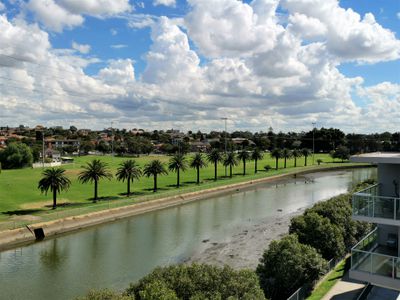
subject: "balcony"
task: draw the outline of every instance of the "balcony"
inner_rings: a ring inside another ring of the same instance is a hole
[[[374,285],[380,286],[391,289],[400,290],[400,259],[397,255],[397,248],[391,248],[384,245],[380,245],[378,241],[378,228],[377,228],[369,234],[355,246],[352,248],[351,255],[351,262],[350,277],[362,281],[369,282]]]
[[[361,221],[365,221],[375,223],[390,225],[400,225],[400,198],[380,196],[380,188],[379,184],[376,184],[358,192],[353,194],[352,201],[353,215],[353,219]]]

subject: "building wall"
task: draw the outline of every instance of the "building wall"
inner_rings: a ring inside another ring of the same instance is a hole
[[[390,197],[399,197],[400,177],[400,165],[396,164],[378,164],[378,181],[380,184],[380,195]],[[397,182],[397,191],[396,190],[396,186],[393,181]],[[397,196],[396,193],[397,192]]]

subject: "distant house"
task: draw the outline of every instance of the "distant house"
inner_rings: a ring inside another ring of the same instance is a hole
[[[252,146],[256,144],[252,141],[248,139],[244,138],[232,138],[231,140],[233,144],[238,145],[246,144],[250,146]]]
[[[51,138],[46,138],[45,141],[45,143],[48,149],[57,149],[62,148],[68,146],[73,146],[79,148],[80,146],[80,141],[78,140],[73,139],[69,140],[63,140]]]
[[[203,141],[192,141],[194,142],[190,142],[191,150],[193,152],[207,152],[211,147],[210,143]]]

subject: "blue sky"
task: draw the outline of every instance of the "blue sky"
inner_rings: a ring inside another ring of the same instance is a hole
[[[398,94],[400,90],[400,2],[396,0],[344,0],[339,2],[335,0],[207,0],[154,0],[150,1],[114,0],[80,2],[75,0],[32,0],[18,1],[0,0],[0,12],[3,16],[0,31],[12,33],[0,37],[0,78],[15,85],[25,82],[23,88],[27,93],[0,90],[4,94],[0,106],[3,110],[2,118],[6,124],[16,122],[84,125],[88,118],[92,120],[93,127],[101,127],[104,118],[112,119],[122,127],[171,127],[212,129],[220,125],[219,117],[232,118],[231,127],[256,131],[271,126],[284,130],[300,130],[315,122],[349,131],[370,131],[388,128],[384,121],[374,126],[362,120],[385,115],[393,130],[400,101]],[[30,51],[36,55],[33,60],[10,67],[10,63],[1,65],[1,58],[31,56]],[[62,118],[48,115],[44,112],[43,105],[52,105],[63,108]],[[28,43],[20,42],[12,49],[14,41],[24,35],[33,39]],[[35,107],[28,118],[23,113],[27,102]],[[77,98],[70,90],[77,90],[88,97]],[[132,121],[132,115],[139,115]]]

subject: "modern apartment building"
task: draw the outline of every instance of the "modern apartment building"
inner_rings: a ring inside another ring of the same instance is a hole
[[[350,277],[359,280],[371,283],[373,285],[379,286],[400,291],[400,243],[399,245],[400,228],[400,153],[370,153],[350,157],[351,161],[377,164],[378,170],[378,183],[354,194],[352,198],[353,220],[364,221],[376,224],[376,228],[355,245],[352,250],[351,257],[351,264]]]

